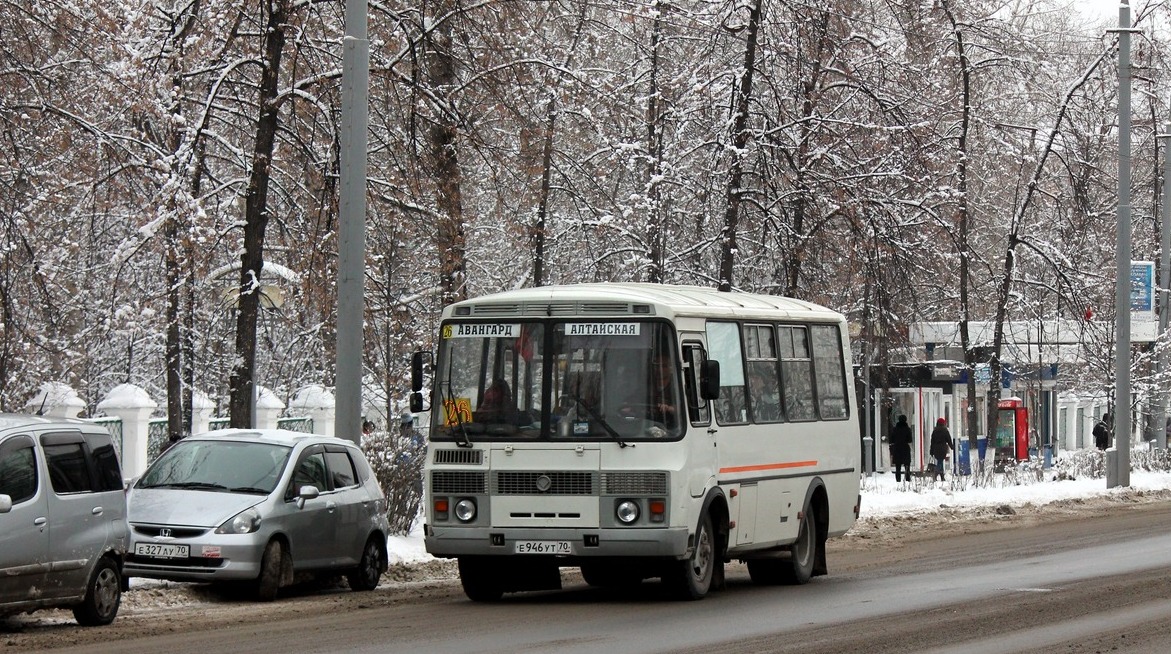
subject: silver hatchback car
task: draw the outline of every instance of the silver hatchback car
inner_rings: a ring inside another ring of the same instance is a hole
[[[244,581],[254,583],[258,598],[269,601],[299,573],[343,573],[353,590],[372,590],[387,567],[387,538],[386,499],[362,451],[352,442],[332,437],[279,430],[220,430],[185,438],[167,449],[129,489],[127,512],[132,538],[125,568],[126,576],[186,581],[221,582]]]
[[[0,615],[59,607],[71,608],[78,623],[89,626],[110,624],[116,617],[125,585],[122,570],[128,540],[124,487],[116,448],[111,433],[99,425],[79,420],[51,419],[32,415],[0,414]]]

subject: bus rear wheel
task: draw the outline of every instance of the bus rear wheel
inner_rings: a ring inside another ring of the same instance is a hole
[[[711,588],[718,554],[710,514],[705,513],[701,518],[694,539],[694,546],[690,557],[686,560],[675,562],[669,568],[663,579],[672,594],[682,600],[698,600],[706,596]]]
[[[458,562],[461,584],[467,597],[473,601],[482,602],[495,602],[500,600],[504,591],[504,584],[498,572],[498,566],[492,566],[490,560],[468,557],[459,557]]]
[[[791,558],[782,569],[783,575],[783,583],[798,585],[807,583],[813,575],[818,546],[818,537],[817,516],[807,504],[803,514],[797,540],[790,546]]]

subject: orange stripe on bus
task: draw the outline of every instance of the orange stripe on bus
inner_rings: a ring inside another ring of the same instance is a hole
[[[721,468],[719,473],[728,473],[749,472],[773,470],[806,467],[810,467],[818,465],[818,461],[814,460],[812,461],[802,461],[767,464],[740,466]]]

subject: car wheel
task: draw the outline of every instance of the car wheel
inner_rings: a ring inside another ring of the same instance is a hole
[[[286,562],[287,557],[280,542],[275,540],[268,543],[263,554],[260,573],[257,583],[256,594],[258,599],[262,601],[273,601],[277,596],[284,574],[285,567],[291,564],[291,560]]]
[[[120,571],[115,561],[108,557],[101,557],[87,585],[85,598],[81,604],[73,608],[73,613],[77,622],[84,626],[98,626],[110,624],[115,618],[120,607],[122,579]]]
[[[347,578],[352,591],[369,591],[376,588],[382,575],[386,568],[386,559],[385,548],[381,543],[382,537],[373,534],[368,540],[364,548],[358,567],[347,574]]]

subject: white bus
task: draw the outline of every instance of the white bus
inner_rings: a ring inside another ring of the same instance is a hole
[[[840,314],[810,303],[783,297],[721,292],[709,288],[616,283],[538,287],[499,293],[450,305],[444,312],[431,383],[432,417],[426,467],[426,551],[438,557],[457,558],[464,593],[474,601],[496,601],[506,592],[560,588],[559,567],[579,567],[587,584],[619,587],[658,577],[678,598],[699,599],[722,584],[725,561],[745,560],[753,583],[801,583],[826,572],[825,539],[845,533],[857,518],[860,498],[860,444],[846,321]],[[420,410],[426,354],[414,358],[412,408]]]

